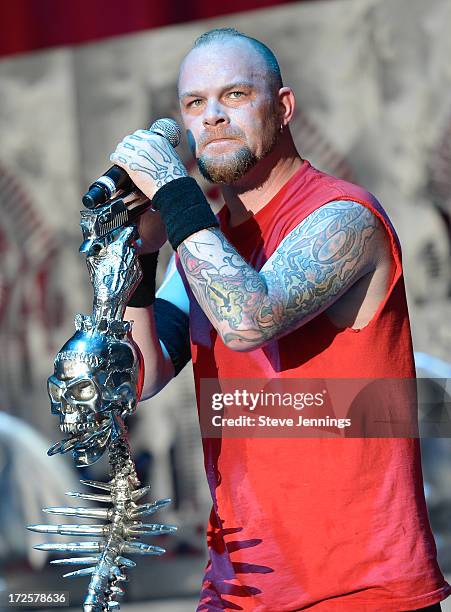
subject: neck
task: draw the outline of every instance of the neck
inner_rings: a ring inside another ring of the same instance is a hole
[[[222,186],[222,193],[224,200],[230,212],[230,225],[233,226],[241,223],[252,216],[267,204],[278,192],[300,167],[303,162],[296,149],[290,134],[288,132],[270,153],[256,164],[244,177],[232,184]]]

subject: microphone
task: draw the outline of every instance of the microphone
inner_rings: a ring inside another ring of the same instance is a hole
[[[89,209],[93,209],[102,205],[115,194],[118,190],[129,191],[133,190],[133,183],[125,170],[117,165],[113,165],[100,177],[90,186],[88,191],[83,196],[82,201],[85,207]],[[173,147],[177,147],[180,142],[181,136],[180,128],[174,119],[168,118],[163,118],[155,121],[150,127],[148,131],[158,134],[166,138]]]

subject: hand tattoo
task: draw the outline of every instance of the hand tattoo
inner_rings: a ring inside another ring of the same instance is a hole
[[[150,177],[154,192],[170,181],[187,175],[186,169],[172,146],[167,139],[143,130],[139,130],[133,134],[126,137],[117,147],[115,152],[110,156],[110,160],[125,165],[131,172],[136,174],[132,177],[140,187],[140,179],[148,182]],[[152,198],[153,193],[147,195]]]
[[[160,187],[173,180],[187,175],[186,169],[175,154],[173,147],[166,139],[161,139],[162,143],[147,141],[150,152],[145,149],[141,148],[138,142],[135,149],[137,155],[141,158],[141,162],[134,161],[130,163],[130,170],[144,173],[148,175],[155,181],[157,186]],[[134,135],[129,138],[138,141],[145,141],[141,137]]]

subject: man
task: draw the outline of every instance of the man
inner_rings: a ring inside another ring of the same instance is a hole
[[[190,145],[203,175],[221,186],[225,205],[216,220],[194,180],[190,178],[173,148],[162,137],[140,130],[121,142],[110,159],[124,168],[158,211],[141,219],[142,253],[154,253],[168,238],[177,253],[177,265],[159,291],[154,306],[151,286],[155,273],[156,255],[142,256],[147,278],[132,299],[126,316],[135,321],[133,334],[143,353],[146,365],[145,396],[155,395],[187,362],[188,318],[197,395],[203,378],[409,378],[415,375],[399,243],[385,212],[372,195],[356,186],[319,172],[297,154],[288,126],[295,109],[294,92],[283,84],[274,54],[260,42],[227,28],[202,34],[182,63],[178,85],[181,111]],[[435,610],[451,590],[439,570],[423,494],[418,439],[409,438],[203,438],[205,465],[214,503],[208,531],[209,557],[198,611],[235,610],[278,612],[295,610],[379,612],[424,609]]]

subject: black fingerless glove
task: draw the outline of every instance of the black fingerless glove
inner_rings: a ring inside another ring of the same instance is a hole
[[[219,224],[196,180],[191,177],[182,177],[166,184],[157,191],[152,200],[152,207],[160,212],[167,231],[168,239],[174,250],[188,237],[199,230],[214,227],[219,227]]]
[[[155,300],[156,280],[156,275],[158,255],[159,251],[138,256],[138,258],[142,271],[143,276],[128,303],[128,306],[142,308],[146,307],[153,304]]]

